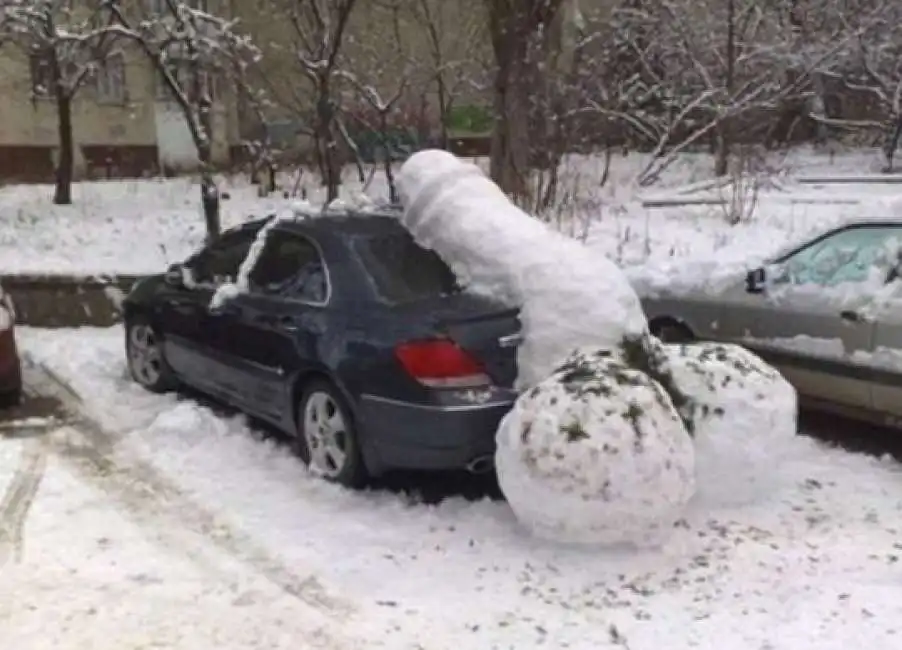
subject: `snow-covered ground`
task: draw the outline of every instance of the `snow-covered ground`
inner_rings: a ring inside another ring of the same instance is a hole
[[[1,555],[0,639],[20,648],[218,647],[449,648],[602,648],[833,649],[898,647],[902,602],[900,467],[894,462],[828,449],[802,436],[786,441],[779,478],[746,506],[729,506],[710,496],[695,502],[663,550],[632,554],[565,549],[535,540],[518,528],[506,503],[453,500],[425,507],[385,492],[348,492],[314,479],[279,445],[256,438],[242,419],[223,417],[192,401],[144,393],[125,378],[121,328],[105,330],[21,331],[23,349],[73,386],[104,431],[56,432],[44,438],[0,441],[0,491],[24,472],[43,476],[17,542],[21,556]],[[311,631],[323,624],[330,637],[311,643]],[[0,551],[17,546],[0,536]]]
[[[764,257],[792,238],[799,238],[827,224],[861,214],[893,212],[896,198],[902,196],[902,184],[796,188],[803,194],[860,200],[864,205],[841,203],[831,205],[791,204],[784,200],[786,192],[762,192],[760,204],[750,220],[737,226],[728,226],[721,207],[705,206],[645,209],[639,195],[662,195],[676,187],[709,178],[712,158],[698,153],[681,157],[663,176],[660,185],[640,191],[633,181],[645,162],[643,155],[614,156],[609,183],[597,188],[602,172],[600,160],[576,156],[564,171],[561,183],[565,194],[577,193],[578,198],[550,211],[548,218],[566,231],[582,235],[587,225],[589,244],[622,265],[637,267],[632,272],[644,278],[673,281],[673,261],[691,259],[703,275],[716,266],[719,273],[742,266],[751,258]],[[183,260],[204,240],[199,188],[191,178],[95,182],[75,184],[73,206],[53,206],[49,200],[53,189],[44,185],[0,187],[0,211],[3,215],[0,245],[3,272],[122,273],[157,273],[170,262]],[[879,151],[847,152],[835,155],[802,149],[773,163],[779,177],[858,174],[879,169]],[[227,226],[275,211],[287,201],[279,195],[261,200],[244,178],[221,179],[221,189],[231,197],[222,201],[223,223]],[[352,170],[347,169],[342,194],[348,198],[363,191]],[[313,202],[322,199],[322,189],[308,173],[301,182]],[[385,182],[378,174],[365,192],[372,197],[386,196]],[[288,191],[294,187],[294,179],[286,174],[279,182]]]
[[[46,434],[16,437],[0,432],[0,642],[15,648],[342,648],[428,649],[555,648],[846,650],[852,647],[897,648],[902,600],[901,469],[894,461],[849,454],[797,436],[765,451],[783,459],[769,482],[738,505],[728,497],[738,489],[724,473],[722,489],[700,492],[663,549],[628,553],[576,550],[538,541],[520,528],[506,503],[452,499],[430,507],[387,492],[349,492],[310,477],[285,448],[254,431],[241,417],[225,417],[192,400],[144,393],[125,378],[122,328],[44,331],[24,328],[19,333],[24,352],[73,386],[90,421],[48,425]],[[832,205],[793,204],[768,194],[748,221],[731,227],[718,206],[644,209],[632,180],[643,161],[616,157],[610,183],[561,211],[562,228],[589,222],[588,244],[629,269],[635,282],[676,283],[737,270],[797,238],[846,218],[893,214],[902,184],[791,189],[838,197]],[[53,207],[47,186],[12,186],[0,189],[2,270],[78,273],[152,272],[189,254],[203,239],[197,185],[184,179],[79,184],[74,207]],[[876,152],[826,155],[801,150],[780,163],[789,175],[852,174],[880,167]],[[285,199],[258,199],[253,188],[237,180],[222,183],[232,197],[223,203],[225,225],[278,209]],[[711,159],[687,155],[648,194],[705,178]],[[584,188],[597,185],[598,161],[575,160],[571,182]],[[368,193],[383,194],[378,182]]]
[[[3,226],[0,230],[0,257],[3,273],[26,272],[69,273],[73,274],[156,273],[172,262],[181,261],[203,243],[204,231],[199,186],[194,178],[107,181],[78,183],[73,186],[73,205],[57,207],[51,203],[52,187],[45,185],[12,185],[0,188],[0,212],[3,216]],[[221,209],[223,227],[229,227],[253,217],[264,217],[292,202],[279,193],[264,199],[258,198],[256,186],[250,185],[244,177],[218,179],[222,194]],[[311,201],[323,201],[323,189],[308,178],[302,183]],[[363,191],[350,170],[346,170],[346,194],[352,196]],[[385,194],[378,178],[367,191],[374,195]],[[286,192],[293,189],[294,182],[287,174],[283,180]]]

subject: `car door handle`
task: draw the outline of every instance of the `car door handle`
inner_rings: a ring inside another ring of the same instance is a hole
[[[840,314],[841,319],[848,322],[859,323],[864,321],[863,315],[856,311],[852,310],[842,310]]]

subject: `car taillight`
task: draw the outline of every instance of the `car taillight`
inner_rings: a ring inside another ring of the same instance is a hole
[[[396,356],[408,374],[424,385],[435,388],[464,388],[484,386],[492,383],[481,363],[452,341],[445,339],[428,340],[409,342],[398,345],[395,350]]]

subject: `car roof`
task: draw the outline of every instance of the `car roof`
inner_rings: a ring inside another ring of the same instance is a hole
[[[406,232],[400,221],[401,208],[393,205],[362,209],[349,209],[337,208],[320,211],[312,209],[308,212],[303,209],[295,209],[296,218],[280,221],[277,227],[282,230],[292,231],[314,235],[319,234],[348,235],[372,235],[396,232]],[[257,230],[277,216],[273,214],[264,218],[252,219],[235,228],[236,231]]]
[[[870,215],[866,216],[846,218],[843,221],[824,226],[806,234],[802,237],[797,237],[766,258],[766,262],[773,263],[835,232],[853,228],[887,227],[886,226],[902,228],[902,219],[897,216],[879,216]]]

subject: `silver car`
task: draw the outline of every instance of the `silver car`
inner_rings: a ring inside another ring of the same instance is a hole
[[[787,251],[715,291],[702,290],[642,297],[652,332],[669,343],[700,339],[736,343],[753,351],[779,369],[796,388],[803,405],[893,426],[902,426],[902,284],[899,279],[902,244],[902,220],[854,222],[829,231]]]

